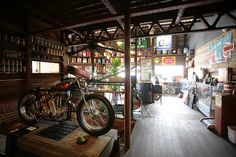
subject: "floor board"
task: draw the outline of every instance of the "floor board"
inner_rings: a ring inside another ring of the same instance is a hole
[[[164,96],[163,99],[162,105],[158,102],[151,104],[146,106],[148,110],[151,117],[148,117],[147,114],[143,116],[140,114],[132,133],[131,142],[132,142],[131,149],[122,156],[129,157],[236,157],[236,146],[232,144],[228,141],[220,137],[209,130],[200,122],[200,119],[203,115],[199,112],[190,108],[182,102],[181,98],[170,96]]]

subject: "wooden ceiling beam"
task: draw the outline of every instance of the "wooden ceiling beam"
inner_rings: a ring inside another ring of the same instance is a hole
[[[139,8],[131,10],[131,17],[135,17],[145,15],[158,13],[167,12],[169,11],[183,9],[191,7],[195,7],[204,5],[208,5],[216,3],[226,1],[224,0],[211,0],[205,1],[201,0],[201,1],[192,2],[188,1],[185,1],[180,4],[181,5],[176,5],[170,6],[166,5],[166,7],[161,7],[160,9],[160,6],[148,7]],[[48,29],[41,30],[38,32],[52,31],[63,30],[67,29],[71,29],[84,26],[106,22],[124,18],[124,15],[122,14],[117,14],[113,15],[109,15],[105,16],[102,18],[93,18],[81,20],[80,23],[79,23],[68,25],[61,26]]]
[[[170,6],[170,4],[166,4],[153,6],[140,8],[134,9],[131,10],[131,17],[133,17],[145,15],[158,13],[171,11],[173,10],[186,9],[184,8],[196,7],[204,5],[208,5],[213,4],[218,2],[222,2],[226,0],[210,0],[206,1],[200,0],[201,1],[192,2],[188,1],[184,1],[178,4]]]
[[[65,9],[74,10],[73,8],[77,9],[80,9],[81,7],[77,7],[75,8],[75,6],[83,6],[83,7],[86,6],[84,7],[89,6],[92,4],[96,4],[101,2],[96,2],[96,0],[88,0],[90,1],[86,0],[75,0],[72,2],[68,2],[63,4],[63,6]]]
[[[46,21],[50,21],[55,25],[61,25],[63,24],[59,21],[46,15],[43,13],[35,9],[33,9],[29,6],[24,5],[17,1],[18,2],[14,1],[14,2],[11,0],[10,0],[11,2],[26,10],[32,14],[37,16],[45,20]],[[83,35],[77,31],[73,29],[69,29],[69,30],[78,35],[82,37],[83,37]],[[53,24],[51,24],[47,22],[46,22],[47,24],[51,25]]]
[[[95,10],[100,8],[104,8],[105,9],[104,5],[102,3],[98,2],[99,3],[95,3],[84,6],[77,7],[74,9],[67,10],[69,11],[67,12],[76,13],[81,13],[90,11]]]
[[[112,5],[109,0],[101,0],[102,2],[110,12],[112,14],[117,14],[117,11],[116,10]],[[117,19],[117,21],[120,25],[123,30],[124,28],[124,24],[122,20],[121,19]]]

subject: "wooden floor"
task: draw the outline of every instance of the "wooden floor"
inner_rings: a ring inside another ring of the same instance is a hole
[[[199,121],[202,116],[202,114],[188,107],[187,105],[183,104],[181,99],[177,97],[169,96],[163,97],[162,105],[158,102],[156,102],[147,106],[149,112],[152,117],[139,116],[133,131],[131,139],[132,143],[131,149],[121,156],[128,157],[236,157],[236,146],[232,144],[228,141],[218,136],[209,130]]]

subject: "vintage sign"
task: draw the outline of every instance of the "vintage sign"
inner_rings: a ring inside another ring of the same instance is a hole
[[[172,36],[170,35],[164,35],[162,36],[157,36],[156,41],[156,46],[157,50],[170,50],[172,47]]]
[[[137,41],[137,48],[148,48],[148,44],[146,43],[148,43],[147,38],[138,38]],[[119,41],[118,43],[117,41],[117,45],[122,49],[124,49],[124,45],[125,46],[123,41]],[[134,38],[132,39],[131,40],[130,48],[135,48],[135,39]]]
[[[141,80],[142,82],[145,81],[143,82],[147,81],[151,81],[152,71],[152,58],[147,59],[147,58],[145,59],[141,59]]]
[[[227,52],[235,50],[234,49],[234,43],[225,43],[223,50],[224,48],[224,52]]]
[[[232,33],[229,33],[225,35],[225,36],[209,45],[209,51],[211,54],[211,59],[209,59],[210,64],[214,64],[224,62],[229,60],[230,58],[231,60],[231,51],[228,50],[232,49],[232,44],[231,46],[227,46],[227,43],[232,43]]]
[[[137,43],[137,48],[147,48],[148,46],[147,42],[147,38],[138,38]],[[135,44],[133,43],[135,43],[135,39],[133,39],[135,38],[131,39],[131,43],[130,47],[133,48],[135,48]]]
[[[154,64],[160,64],[161,62],[161,57],[158,57],[154,58]]]
[[[235,50],[234,49],[234,43],[225,43],[224,47],[223,48],[223,56],[224,60],[230,59],[228,58],[231,57],[231,51]]]
[[[176,57],[174,56],[169,56],[167,57],[162,57],[162,65],[175,65],[176,63]]]

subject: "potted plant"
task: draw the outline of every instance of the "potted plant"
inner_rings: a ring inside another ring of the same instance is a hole
[[[122,79],[119,77],[118,76],[120,70],[121,64],[121,59],[119,58],[113,58],[113,60],[112,60],[110,69],[108,71],[111,76],[109,79],[110,82],[118,82]],[[119,85],[115,83],[111,83],[109,86],[110,89],[111,87],[112,91],[118,91],[120,89],[120,85]],[[113,93],[112,96],[112,101],[115,103],[113,104],[117,104],[119,95],[118,93]]]
[[[110,73],[111,77],[109,79],[110,82],[118,82],[122,79],[119,77],[118,76],[120,70],[121,64],[121,59],[119,58],[113,58],[113,60],[112,60],[110,69],[107,71]],[[109,87],[114,91],[117,91],[119,89],[119,85],[114,84]]]

